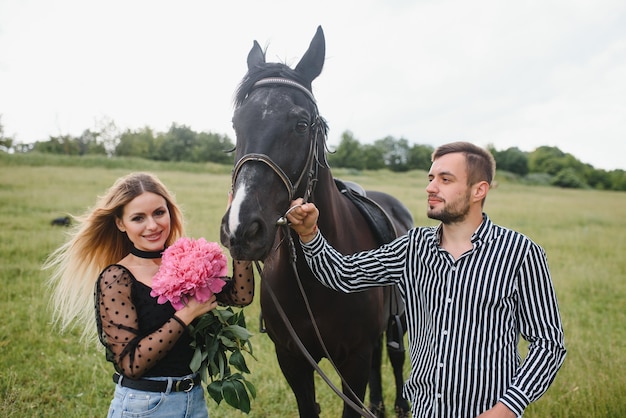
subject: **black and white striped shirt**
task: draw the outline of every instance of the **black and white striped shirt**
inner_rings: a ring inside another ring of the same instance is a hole
[[[456,260],[438,245],[442,226],[416,228],[394,241],[377,249],[344,257],[333,249],[320,234],[303,247],[307,261],[319,280],[327,286],[339,291],[352,292],[387,284],[398,284],[406,305],[411,372],[404,388],[405,397],[411,401],[414,417],[475,417],[500,401],[520,416],[526,406],[537,399],[548,389],[565,357],[564,337],[555,294],[543,249],[522,234],[493,224],[484,214],[483,222],[471,237],[473,248]],[[529,342],[529,351],[522,364],[518,345],[520,335]]]

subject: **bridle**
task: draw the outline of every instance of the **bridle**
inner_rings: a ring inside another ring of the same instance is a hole
[[[234,188],[239,173],[244,164],[251,161],[264,163],[277,175],[284,185],[288,193],[288,202],[292,201],[303,180],[306,178],[306,186],[303,198],[306,203],[312,194],[314,186],[317,180],[317,167],[316,163],[317,159],[319,134],[326,135],[323,121],[319,115],[315,98],[307,88],[292,80],[284,78],[277,78],[274,77],[262,79],[253,84],[252,89],[267,86],[278,85],[282,85],[294,88],[304,93],[311,100],[315,107],[315,111],[310,124],[309,148],[304,168],[294,184],[281,167],[271,159],[268,155],[259,153],[250,153],[243,156],[238,160],[233,169],[232,176],[232,187]],[[287,225],[286,216],[283,216],[277,220],[277,225]]]
[[[306,186],[303,197],[303,202],[306,203],[312,194],[317,180],[317,168],[320,163],[317,159],[319,134],[323,135],[324,143],[326,132],[324,122],[319,114],[316,101],[312,93],[304,86],[292,80],[284,78],[271,77],[262,79],[253,84],[252,89],[268,86],[281,85],[294,88],[304,93],[314,105],[315,111],[310,124],[310,137],[308,153],[304,168],[294,184],[281,167],[265,154],[257,153],[250,153],[243,156],[238,160],[233,169],[231,190],[233,190],[240,171],[244,164],[251,161],[264,163],[279,177],[287,190],[290,203],[294,198],[301,184],[306,177]],[[296,277],[298,285],[319,342],[325,353],[326,357],[333,367],[343,383],[353,396],[354,400],[349,398],[336,387],[315,361],[300,339],[270,286],[267,286],[268,292],[283,321],[294,341],[311,365],[318,373],[332,390],[348,405],[354,410],[365,417],[375,418],[374,414],[358,399],[339,371],[328,351],[322,339],[299,276],[296,264],[296,253],[295,244],[289,230],[287,214],[296,207],[292,207],[276,221],[276,225],[284,229],[284,234],[288,242],[290,257],[290,263]],[[256,267],[260,274],[262,269],[258,262],[255,262]]]

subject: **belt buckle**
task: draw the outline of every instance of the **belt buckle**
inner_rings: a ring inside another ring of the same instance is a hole
[[[179,380],[176,384],[177,391],[180,391],[180,389],[183,383],[187,381],[189,381],[189,387],[185,389],[181,390],[186,393],[187,393],[191,391],[194,388],[195,384],[193,378],[189,378],[189,377],[182,380]]]

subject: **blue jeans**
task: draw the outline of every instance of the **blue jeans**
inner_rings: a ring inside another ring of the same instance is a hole
[[[166,392],[150,392],[127,388],[122,386],[118,383],[115,388],[114,398],[111,402],[107,418],[143,417],[174,418],[208,418],[208,411],[205,400],[202,384],[194,386],[189,392],[173,392],[168,389]],[[168,388],[172,387],[175,382],[186,377],[175,378],[167,377],[153,377],[145,379],[164,381],[169,381]]]

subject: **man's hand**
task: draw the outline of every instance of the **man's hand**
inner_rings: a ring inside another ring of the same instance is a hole
[[[488,410],[482,413],[478,418],[516,418],[516,414],[501,402],[499,402]]]
[[[319,216],[319,212],[316,206],[312,203],[303,204],[303,198],[299,198],[291,202],[289,213],[287,214],[287,218],[290,223],[291,228],[300,236],[301,241],[305,243],[310,241],[317,235],[317,221]]]

